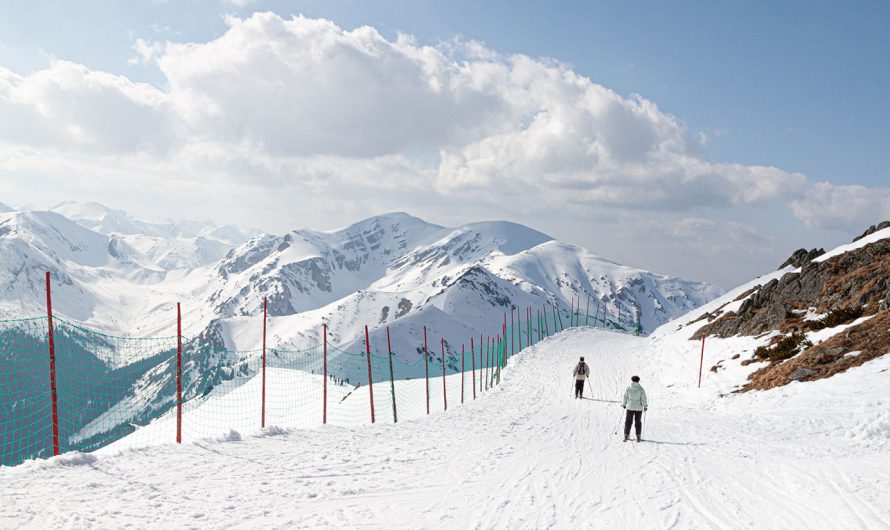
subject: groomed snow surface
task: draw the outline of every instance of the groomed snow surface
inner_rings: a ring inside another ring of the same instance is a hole
[[[672,337],[640,338],[574,328],[512,357],[498,387],[461,406],[449,387],[449,411],[391,423],[387,412],[378,412],[378,424],[290,429],[280,424],[261,432],[233,431],[220,419],[217,436],[177,445],[121,446],[94,454],[71,454],[0,470],[0,526],[44,528],[124,527],[437,528],[846,528],[889,528],[890,520],[890,396],[887,391],[890,354],[821,382],[797,383],[769,391],[719,397],[735,377],[707,372],[712,353],[706,353],[704,385],[697,390],[698,343]],[[616,430],[623,419],[618,401],[631,375],[639,374],[651,400],[642,443],[624,442]],[[581,354],[593,369],[586,400],[573,400],[571,370]],[[714,340],[712,348],[722,359],[726,349],[752,346]]]

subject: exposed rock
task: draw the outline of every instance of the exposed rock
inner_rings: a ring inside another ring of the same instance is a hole
[[[701,328],[692,338],[698,340],[703,336],[714,335],[724,338],[736,335],[755,335],[773,330],[785,332],[794,329],[802,329],[803,321],[801,316],[805,310],[812,307],[822,314],[839,307],[852,306],[866,306],[866,315],[876,312],[890,289],[890,239],[884,239],[855,250],[839,255],[823,262],[805,262],[798,273],[789,273],[764,285],[744,301],[737,312],[725,314]],[[890,301],[883,305],[890,306]]]
[[[821,365],[829,364],[833,362],[844,353],[845,349],[842,347],[834,347],[827,349],[814,351],[807,354],[807,360],[813,363]]]
[[[802,248],[796,251],[784,262],[780,265],[779,270],[790,265],[795,267],[800,268],[809,263],[817,257],[825,253],[825,249],[812,249],[808,251]]]
[[[870,226],[864,233],[857,237],[853,239],[853,243],[873,233],[886,228],[890,227],[890,221],[884,221],[878,224]]]
[[[890,309],[890,290],[888,290],[886,297],[880,302],[879,306],[879,310],[883,311],[886,310]]]
[[[788,377],[789,381],[803,381],[811,376],[816,374],[816,371],[800,366],[796,366]]]
[[[400,318],[410,312],[412,308],[412,302],[406,298],[402,298],[399,302],[398,306],[398,310],[395,316],[396,319]]]

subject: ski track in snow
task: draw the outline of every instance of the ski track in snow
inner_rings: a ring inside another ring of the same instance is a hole
[[[793,388],[813,405],[799,408],[776,392],[718,398],[727,402],[709,404],[667,386],[678,384],[648,367],[643,382],[651,401],[644,425],[644,443],[622,442],[623,412],[618,403],[629,376],[654,360],[647,352],[648,339],[572,329],[514,357],[503,374],[502,385],[461,406],[420,419],[372,426],[305,429],[257,437],[127,449],[115,455],[70,455],[0,470],[0,527],[69,528],[173,525],[178,528],[316,528],[320,527],[383,528],[890,528],[890,446],[861,443],[840,433],[853,405],[831,409],[832,394],[822,399],[815,383]],[[585,401],[573,399],[571,371],[579,355],[585,355],[592,371]],[[847,373],[832,379],[832,385],[845,384]]]

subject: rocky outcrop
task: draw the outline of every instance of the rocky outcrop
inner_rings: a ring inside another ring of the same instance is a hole
[[[795,381],[811,381],[831,376],[890,352],[890,239],[882,239],[857,249],[851,250],[823,261],[812,261],[825,252],[821,249],[798,250],[782,265],[799,267],[799,271],[772,280],[743,295],[744,300],[737,311],[723,314],[717,311],[693,337],[714,336],[725,338],[737,335],[752,336],[778,330],[768,346],[757,348],[753,358],[740,361],[745,365],[755,362],[766,362],[764,366],[753,373],[740,391],[774,388]],[[814,345],[807,340],[803,332],[837,326],[843,324],[850,326],[827,340]],[[890,225],[886,222],[870,227],[858,240]],[[815,313],[825,315],[818,320],[804,319],[805,315]],[[794,348],[782,348],[793,338],[799,338]]]
[[[851,327],[821,343],[806,349],[798,355],[781,363],[771,363],[756,371],[749,377],[749,382],[740,390],[744,391],[771,388],[784,385],[794,381],[809,381],[826,378],[886,354],[890,353],[890,311],[884,310],[858,325]]]
[[[779,268],[780,269],[790,266],[800,268],[809,263],[817,257],[825,253],[825,249],[812,249],[808,251],[805,249],[799,249],[792,254]]]
[[[890,227],[890,220],[884,221],[875,225],[870,226],[864,233],[857,237],[853,239],[853,242],[857,241],[873,233],[886,228]]]
[[[801,315],[809,308],[815,308],[819,314],[841,307],[862,306],[867,314],[875,314],[890,289],[890,239],[884,239],[855,250],[845,253],[822,262],[804,262],[799,273],[789,273],[762,286],[745,300],[737,312],[726,314],[701,328],[692,338],[699,339],[703,336],[716,336],[725,338],[736,335],[756,335],[773,330],[785,332],[795,329],[802,329],[803,324]]]

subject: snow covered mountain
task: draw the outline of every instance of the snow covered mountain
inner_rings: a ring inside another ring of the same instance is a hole
[[[51,272],[55,316],[109,335],[136,337],[170,337],[176,330],[176,302],[183,303],[183,335],[196,340],[187,344],[183,371],[185,400],[207,394],[224,381],[249,379],[258,370],[255,351],[262,344],[262,298],[268,297],[269,347],[295,351],[321,343],[321,323],[327,323],[331,343],[340,349],[330,355],[331,368],[341,377],[354,377],[364,370],[353,354],[361,351],[365,325],[369,326],[375,352],[383,351],[388,326],[392,332],[392,350],[403,364],[418,367],[425,326],[434,344],[446,339],[446,356],[455,353],[463,340],[498,334],[505,314],[524,315],[528,306],[568,320],[569,307],[581,300],[581,314],[586,320],[588,295],[590,316],[613,327],[647,331],[722,294],[717,287],[622,266],[519,224],[487,221],[458,227],[440,227],[403,213],[383,214],[335,231],[296,230],[280,236],[262,234],[248,239],[249,232],[206,224],[151,224],[96,204],[63,203],[50,211],[12,211],[0,215],[0,316],[11,319],[45,314],[44,271]],[[66,327],[67,336],[58,356],[60,386],[73,385],[84,376],[105,389],[101,402],[86,396],[80,406],[70,400],[78,415],[63,429],[67,447],[96,448],[169,410],[175,396],[174,341],[131,341],[96,334],[79,341],[76,328]],[[36,397],[3,404],[22,413],[45,414],[44,400]],[[19,361],[33,373],[45,371],[45,345],[33,344],[34,356]],[[441,351],[431,347],[432,358],[441,362]]]
[[[0,271],[0,310],[6,316],[43,314],[41,271],[49,270],[54,278],[57,313],[107,332],[129,335],[170,334],[160,326],[170,322],[175,302],[181,301],[189,315],[184,323],[190,335],[208,334],[219,348],[246,349],[258,346],[256,333],[242,333],[250,318],[260,314],[263,296],[268,296],[269,313],[277,344],[297,346],[316,339],[322,320],[328,323],[338,341],[347,342],[358,337],[364,325],[375,327],[414,317],[433,308],[460,321],[478,323],[472,333],[495,324],[505,311],[558,307],[567,313],[573,300],[590,301],[590,315],[608,313],[610,320],[628,328],[639,326],[646,332],[722,293],[717,287],[622,266],[523,226],[505,222],[476,223],[454,228],[438,226],[403,213],[380,215],[332,232],[299,229],[281,236],[266,235],[203,223],[148,223],[95,203],[66,202],[47,212],[11,212],[0,214],[0,245],[4,256]]]
[[[229,348],[248,349],[258,346],[258,335],[245,330],[243,326],[257,327],[255,319],[245,318],[259,314],[263,297],[267,295],[273,343],[296,346],[319,340],[319,322],[326,322],[338,342],[347,344],[361,337],[364,324],[383,332],[383,325],[397,326],[413,345],[404,344],[406,352],[416,350],[416,334],[425,325],[438,336],[467,338],[496,330],[504,315],[516,311],[517,318],[528,307],[550,311],[553,306],[567,314],[574,301],[583,300],[586,317],[587,296],[591,296],[590,315],[609,313],[611,321],[628,329],[640,325],[644,333],[722,293],[717,287],[622,266],[523,226],[506,222],[475,223],[456,228],[440,227],[400,212],[371,218],[334,232],[299,230],[280,236],[261,236],[234,250],[216,264],[196,272],[205,288],[199,303],[206,326],[215,321],[222,333],[216,339]]]

